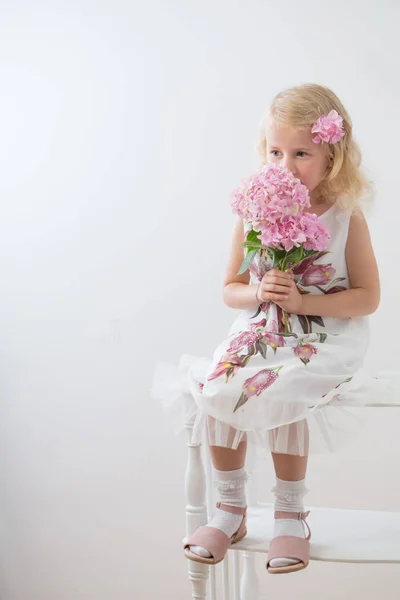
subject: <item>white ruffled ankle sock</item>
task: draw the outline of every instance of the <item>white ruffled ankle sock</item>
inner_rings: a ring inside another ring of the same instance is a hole
[[[214,474],[215,484],[218,489],[221,503],[237,507],[246,507],[245,485],[247,478],[244,467],[237,470],[229,471],[220,471],[214,468]],[[221,530],[230,537],[239,529],[243,516],[230,513],[221,509],[217,509],[216,514],[207,525],[207,527],[214,527]],[[192,552],[202,557],[207,558],[211,556],[208,550],[200,546],[189,546]]]
[[[308,491],[305,485],[305,479],[297,481],[286,481],[276,478],[276,485],[272,491],[275,493],[275,511],[292,512],[300,513],[304,512],[303,497]],[[294,536],[304,538],[306,537],[303,522],[296,519],[275,519],[274,533],[273,537],[284,535],[287,536]],[[270,560],[270,567],[275,568],[289,566],[297,563],[300,561],[287,557],[283,557]]]

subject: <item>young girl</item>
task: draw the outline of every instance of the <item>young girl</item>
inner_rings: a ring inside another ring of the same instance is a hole
[[[269,446],[276,474],[274,536],[269,549],[267,567],[270,574],[297,571],[308,566],[310,537],[303,502],[308,453],[313,444],[318,451],[324,445],[331,450],[337,446],[337,433],[352,434],[355,419],[346,407],[376,399],[376,381],[361,369],[368,344],[368,315],[377,311],[380,297],[379,275],[366,221],[361,210],[361,201],[370,188],[360,169],[360,153],[353,138],[350,118],[337,96],[326,87],[310,84],[286,90],[275,97],[262,123],[260,147],[262,162],[285,166],[309,189],[312,212],[319,216],[332,237],[329,249],[306,261],[292,272],[277,271],[261,253],[245,274],[237,274],[243,259],[243,242],[248,224],[237,218],[233,232],[231,250],[224,281],[224,301],[230,308],[241,309],[225,340],[216,348],[211,363],[194,360],[186,366],[185,380],[198,410],[194,434],[198,438],[205,423],[220,499],[215,517],[187,541],[184,551],[187,557],[198,562],[214,564],[222,560],[230,544],[246,536],[245,460],[247,441],[255,441]],[[279,336],[282,310],[288,313],[293,336]]]

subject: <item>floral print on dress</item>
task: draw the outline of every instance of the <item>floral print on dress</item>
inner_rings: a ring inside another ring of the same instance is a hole
[[[293,350],[294,354],[299,358],[304,365],[307,365],[310,361],[312,357],[318,353],[318,350],[313,344],[317,342],[324,343],[327,338],[328,334],[322,333],[316,333],[314,338],[310,340],[308,336],[298,340],[297,346]]]
[[[243,348],[255,347],[258,342],[263,338],[263,333],[260,331],[243,331],[236,337],[231,341],[230,345],[227,349],[228,353],[241,351]]]
[[[241,366],[245,366],[251,357],[259,353],[266,359],[266,344],[264,340],[265,336],[263,329],[257,328],[257,331],[248,331],[240,332],[239,335],[232,339],[226,353],[243,351],[246,347],[247,351],[239,357],[242,362]]]
[[[315,406],[315,405],[307,407],[310,409],[319,409],[332,404],[336,402],[340,399],[341,395],[340,393],[336,393],[338,394],[334,394],[332,398],[321,406],[322,405]],[[341,382],[332,389],[338,389],[341,385],[352,382],[353,376],[351,376]],[[322,395],[322,398],[325,398],[329,392],[326,392],[328,393]]]
[[[352,382],[353,376],[350,376],[350,377],[341,382],[337,385],[336,385],[334,389],[338,389],[341,385]],[[335,400],[339,399],[340,395],[341,394],[337,394],[328,402],[331,403]],[[324,398],[325,398],[327,394],[325,394],[321,397]]]
[[[286,313],[277,305],[275,305],[277,313],[276,330],[277,333],[290,333],[292,329],[291,320],[290,314]],[[262,311],[268,318],[271,308],[274,303],[272,301],[260,304],[255,314],[250,318],[256,318]],[[269,327],[267,321],[267,327]]]
[[[228,383],[229,379],[234,376],[239,369],[245,367],[249,361],[251,357],[259,353],[265,360],[267,357],[267,347],[271,348],[276,355],[277,348],[284,346],[283,336],[263,330],[259,331],[250,331],[240,332],[239,335],[232,339],[227,350],[221,357],[212,373],[206,379],[213,380],[224,375],[226,376],[226,383]],[[238,352],[243,351],[246,347],[248,351],[239,355]],[[297,337],[294,333],[293,336]]]
[[[278,347],[283,347],[285,343],[284,336],[274,332],[278,332],[278,326],[276,321],[272,321],[271,331],[265,332],[264,337],[268,346],[271,347],[275,355]]]
[[[345,277],[339,277],[335,278],[336,270],[331,263],[315,265],[316,260],[320,259],[330,252],[322,251],[304,260],[293,269],[294,279],[301,294],[308,294],[311,292],[305,288],[314,287],[322,294],[328,294],[346,290],[346,286],[336,285],[337,283],[345,280]],[[322,317],[317,315],[298,315],[299,321],[304,333],[312,333],[312,325],[314,323],[321,327],[326,327]]]
[[[282,365],[273,369],[264,369],[260,371],[253,376],[249,378],[244,382],[241,395],[235,407],[233,412],[235,412],[249,400],[253,396],[259,396],[262,392],[273,384],[279,378],[279,371],[282,369]]]
[[[250,322],[249,327],[251,331],[255,331],[260,328],[264,329],[266,327],[267,321],[264,317],[262,320],[256,323],[251,323]]]
[[[301,344],[294,348],[293,351],[296,356],[300,358],[301,362],[305,365],[309,363],[311,358],[313,354],[317,354],[317,349],[311,344]]]
[[[326,285],[330,283],[335,275],[336,271],[331,264],[321,265],[310,265],[304,272],[301,276],[299,283],[304,286],[316,286]]]
[[[228,383],[229,379],[235,375],[238,370],[243,366],[243,362],[242,358],[235,353],[224,353],[221,357],[214,371],[207,379],[212,380],[225,375],[226,379],[226,383]]]

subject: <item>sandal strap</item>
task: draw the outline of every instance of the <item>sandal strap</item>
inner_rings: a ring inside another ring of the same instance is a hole
[[[305,527],[307,535],[306,540],[310,540],[311,536],[311,531],[306,519],[309,515],[311,511],[301,512],[302,513],[293,512],[275,511],[275,516],[274,514],[275,519],[293,519],[302,521]]]
[[[311,511],[303,512],[299,512],[301,513],[295,512],[275,511],[275,519],[287,519],[304,520],[309,516],[310,512]]]
[[[247,507],[237,507],[226,504],[224,504],[220,502],[219,501],[216,505],[217,508],[237,515],[243,515],[246,513]]]

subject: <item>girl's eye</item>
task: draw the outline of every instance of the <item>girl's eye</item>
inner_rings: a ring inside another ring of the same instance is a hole
[[[298,151],[296,156],[303,157],[307,156],[307,152],[303,151]],[[279,151],[275,150],[271,150],[270,154],[275,157],[279,155]]]

